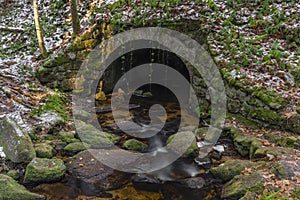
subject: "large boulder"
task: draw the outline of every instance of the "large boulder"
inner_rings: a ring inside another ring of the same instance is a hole
[[[199,149],[197,145],[196,139],[194,139],[189,148],[188,147],[184,153],[185,156],[189,155],[197,153],[197,152]],[[179,147],[187,143],[188,142],[189,142],[187,138],[183,137],[182,137],[180,141],[175,144]],[[167,140],[167,144],[170,144],[174,138],[178,136],[179,133],[178,133],[171,135]]]
[[[54,159],[40,158],[34,158],[27,166],[24,181],[26,183],[34,183],[32,184],[40,183],[55,182],[61,180],[65,173],[66,169],[66,168],[63,161],[59,159],[55,158]]]
[[[6,116],[0,119],[0,146],[3,146],[3,150],[6,155],[7,159],[8,159],[16,163],[26,162],[30,162],[36,155],[32,142],[28,134],[22,130],[18,124],[11,118]]]
[[[41,200],[46,199],[42,196],[34,193],[29,192],[25,187],[19,184],[12,178],[3,174],[0,174],[0,199],[4,199],[23,200]]]
[[[124,185],[128,182],[130,178],[129,174],[117,171],[101,163],[95,158],[94,159],[93,155],[87,150],[77,154],[73,157],[66,160],[67,172],[70,177],[74,180],[74,184],[77,184],[77,187],[86,195],[97,195],[103,191],[115,189],[119,188]]]
[[[90,146],[91,148],[98,149],[110,147],[112,146],[120,140],[120,137],[113,134],[101,131],[100,131],[97,129],[92,125],[91,125],[79,120],[77,120],[76,123],[76,129],[81,140],[83,142]]]

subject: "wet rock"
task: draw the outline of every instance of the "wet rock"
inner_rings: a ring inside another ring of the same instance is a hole
[[[54,153],[54,150],[52,146],[48,144],[45,143],[35,144],[35,149],[37,157],[42,158],[52,158]]]
[[[0,175],[0,199],[4,199],[23,200],[41,200],[45,199],[43,196],[29,192],[25,187],[19,184],[12,178],[8,176],[1,174]]]
[[[195,138],[191,145],[185,152],[184,154],[187,155],[193,154],[197,152],[198,150],[198,148],[197,143]],[[175,134],[174,134],[170,136],[169,137],[167,140],[167,144],[168,144],[176,137],[178,133],[177,133]],[[184,137],[182,137],[180,142],[182,142],[182,144],[186,144],[187,140],[186,142]],[[180,146],[182,145],[178,144],[176,145]]]
[[[64,147],[64,152],[65,150],[66,154],[72,156],[80,152],[81,151],[82,151],[86,150],[88,145],[86,144],[81,143],[83,142],[73,142],[75,143],[71,143]]]
[[[30,138],[28,134],[22,130],[14,120],[9,117],[4,117],[0,119],[0,146],[3,146],[3,150],[6,155],[6,158],[16,163],[27,162],[31,161],[36,155],[33,145]]]
[[[216,167],[211,168],[210,171],[214,176],[216,178],[220,178],[224,181],[228,181],[235,177],[237,175],[239,175],[247,166],[247,168],[253,165],[254,164],[247,160],[232,159],[234,160],[228,160],[224,163],[223,163]]]
[[[93,126],[84,122],[78,120],[76,123],[77,124],[76,128],[78,132],[79,138],[80,136],[81,141],[91,146],[91,148],[105,148],[113,146],[113,145],[119,141],[120,137],[112,134],[100,131]]]
[[[131,140],[127,140],[123,145],[123,147],[129,150],[136,151],[141,151],[147,147],[148,145],[135,139],[129,139]]]
[[[74,182],[84,195],[96,195],[104,191],[119,188],[124,185],[128,182],[130,178],[129,174],[114,170],[101,163],[95,158],[94,158],[90,152],[86,150],[77,154],[73,157],[66,160],[67,172],[70,177],[75,180]],[[114,156],[115,159],[118,159],[118,156]]]
[[[64,142],[68,143],[79,142],[79,140],[75,138],[74,133],[70,132],[61,132],[58,134],[58,138],[62,140]]]
[[[26,183],[40,183],[55,182],[61,180],[65,173],[66,169],[66,168],[63,161],[57,158],[53,159],[39,158],[34,158],[27,166],[24,181]]]
[[[209,156],[205,157],[202,157],[204,158],[198,157],[197,156],[194,160],[198,165],[202,166],[211,164],[211,160]]]
[[[239,199],[245,195],[248,191],[257,192],[262,192],[263,186],[265,180],[262,175],[258,172],[255,172],[250,175],[239,175],[234,178],[226,184],[224,186],[222,192],[222,198],[228,199],[231,200]]]
[[[206,184],[205,180],[203,179],[205,178],[199,177],[194,177],[192,178],[187,178],[179,181],[179,182],[183,187],[191,189],[199,189],[203,188]]]
[[[20,179],[19,178],[19,172],[15,170],[11,170],[7,172],[7,176],[8,176],[16,180]]]
[[[208,193],[211,191],[209,187],[207,187],[204,179],[200,177],[193,177],[195,178],[190,178],[175,182],[168,182],[163,185],[162,186],[162,191],[161,191],[164,197],[164,199],[189,199],[193,200],[204,199],[217,199],[213,197]]]
[[[161,182],[155,175],[149,174],[136,174],[133,178],[132,182],[133,182],[134,187],[140,190],[144,190],[148,191],[155,192],[159,191],[161,183]]]

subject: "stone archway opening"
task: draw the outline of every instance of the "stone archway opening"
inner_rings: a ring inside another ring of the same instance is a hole
[[[168,68],[172,68],[179,72],[189,83],[191,79],[190,73],[185,63],[175,54],[169,51],[158,49],[146,48],[132,51],[121,56],[112,63],[105,71],[101,81],[103,81],[103,89],[105,93],[111,93],[113,90],[115,85],[122,76],[133,68],[144,64],[155,63],[161,64],[167,66],[165,67],[162,66],[159,72],[162,82],[166,81],[171,82],[172,86],[179,88],[181,83],[170,76],[168,72]],[[148,77],[149,77],[148,84],[141,86],[138,90],[143,93],[150,94],[155,97],[155,99],[160,101],[169,100],[174,100],[175,97],[169,89],[161,85],[151,83],[151,77],[153,73],[158,74],[150,69]],[[185,102],[189,102],[190,91],[182,91],[185,93],[184,98]],[[130,82],[132,77],[126,77],[126,81]],[[138,74],[135,75],[138,76]]]

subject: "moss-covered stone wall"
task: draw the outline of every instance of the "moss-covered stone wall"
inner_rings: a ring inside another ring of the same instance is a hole
[[[287,100],[270,91],[268,92],[256,87],[251,88],[242,86],[243,84],[231,76],[231,74],[224,68],[220,71],[223,76],[227,98],[227,108],[230,113],[242,115],[246,118],[251,120],[262,126],[277,128],[294,132],[300,134],[300,117],[299,113],[295,113],[288,117],[284,114],[288,103]],[[108,22],[102,22],[95,25],[78,37],[69,45],[62,49],[42,64],[38,69],[37,76],[40,81],[50,87],[54,88],[58,88],[64,91],[71,91],[74,87],[74,81],[78,70],[85,59],[90,52],[97,44],[113,35],[117,34],[120,30],[124,30],[141,26],[142,25],[131,26],[122,25],[122,29],[119,25],[112,24]],[[202,117],[209,117],[210,109],[210,98],[207,86],[201,76],[187,61],[183,61],[189,73],[191,83],[198,97],[199,105],[198,111]],[[201,22],[197,21],[180,21],[176,22],[171,22],[159,23],[160,26],[179,31],[188,35],[197,41],[207,49],[207,38],[205,33],[201,31],[200,26]],[[110,76],[118,71],[113,71],[109,72]],[[159,24],[152,24],[153,27]]]

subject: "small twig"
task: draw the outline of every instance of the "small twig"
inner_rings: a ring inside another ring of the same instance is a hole
[[[15,32],[21,32],[21,33],[25,31],[25,29],[13,27],[8,27],[0,26],[0,30],[2,31]]]

